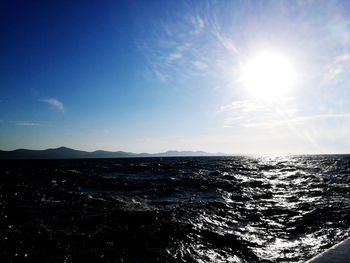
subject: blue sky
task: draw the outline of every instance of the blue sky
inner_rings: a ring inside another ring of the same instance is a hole
[[[349,90],[350,50],[350,9],[347,1],[117,1],[8,1],[0,1],[0,24],[2,36],[0,43],[0,148],[6,150],[21,148],[41,149],[62,146],[86,150],[102,149],[141,152],[158,152],[168,150],[204,150],[212,152],[241,153],[350,153],[350,94]],[[295,76],[291,90],[273,100],[265,100],[278,91],[263,86],[250,90],[241,83],[242,75],[240,69],[254,60],[254,55],[265,50],[281,53],[294,66]],[[264,99],[255,95],[265,94]]]

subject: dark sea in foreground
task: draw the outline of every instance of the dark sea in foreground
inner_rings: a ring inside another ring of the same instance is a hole
[[[350,222],[350,155],[333,155],[328,156],[248,157],[205,157],[116,159],[55,160],[32,161],[0,161],[0,262],[210,262],[302,262],[349,236]]]

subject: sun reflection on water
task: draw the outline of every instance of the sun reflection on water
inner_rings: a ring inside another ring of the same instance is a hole
[[[328,227],[326,232],[309,221],[318,219],[315,211],[325,206],[327,201],[323,195],[325,188],[324,179],[315,166],[321,164],[299,158],[293,157],[270,157],[248,158],[241,170],[236,170],[231,174],[225,173],[226,178],[231,177],[236,183],[232,189],[217,189],[216,191],[220,197],[220,209],[203,211],[193,222],[197,229],[214,232],[221,237],[225,237],[233,235],[244,244],[246,250],[250,251],[260,259],[273,262],[277,260],[292,262],[304,262],[300,255],[304,253],[309,254],[323,249],[328,243],[329,236],[334,235],[338,238],[348,234],[334,226]],[[234,248],[229,246],[232,251],[227,253],[238,257],[229,259],[238,262],[241,255],[236,255]],[[206,256],[215,255],[212,250],[208,250]],[[211,260],[220,258],[215,256]]]

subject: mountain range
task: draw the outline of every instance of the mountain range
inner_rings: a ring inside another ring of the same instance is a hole
[[[90,152],[86,151],[77,150],[65,147],[60,147],[58,148],[53,148],[42,150],[16,149],[18,150],[6,151],[0,150],[0,160],[32,159],[72,159],[95,158],[125,158],[148,157],[170,157],[193,156],[222,156],[227,154],[219,153],[210,153],[202,151],[170,151],[152,154],[148,153],[136,153],[120,151],[110,151],[98,150]]]

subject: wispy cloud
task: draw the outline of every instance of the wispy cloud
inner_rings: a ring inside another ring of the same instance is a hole
[[[167,56],[166,59],[167,62],[171,62],[182,58],[182,56],[183,56],[181,52],[174,52],[176,53],[172,53]]]
[[[228,117],[224,119],[224,128],[228,128],[236,125],[240,125],[244,120],[244,117],[242,116],[237,116],[233,117]]]
[[[55,98],[48,98],[41,100],[41,101],[46,103],[52,108],[61,112],[64,112],[64,106],[62,102]]]
[[[279,126],[288,125],[306,122],[311,121],[329,119],[350,118],[350,113],[341,113],[337,114],[322,114],[314,115],[302,116],[289,119],[281,120],[269,120],[258,123],[247,123],[243,125],[246,127],[260,127],[273,128]]]
[[[350,53],[343,53],[345,54],[340,54],[334,57],[332,62],[326,65],[325,67],[325,71],[323,79],[323,84],[326,84],[333,83],[337,80],[341,79],[342,76],[346,76],[350,69]]]
[[[299,126],[306,123],[315,122],[330,121],[338,119],[350,119],[350,112],[346,111],[338,112],[329,111],[324,113],[314,114],[308,114],[304,113],[293,105],[293,98],[289,98],[279,104],[272,104],[260,103],[250,100],[242,100],[234,101],[230,104],[221,107],[215,114],[222,114],[225,116],[223,126],[226,128],[232,127],[255,128],[262,128],[266,129],[280,127],[301,127]]]
[[[202,61],[196,60],[198,61],[194,61],[193,64],[195,67],[197,69],[201,71],[203,71],[207,69],[208,68],[208,64]]]
[[[329,119],[346,119],[350,118],[350,113],[337,113],[335,114],[321,114],[302,116],[295,117],[291,118],[279,119],[267,119],[260,121],[248,119],[243,118],[242,116],[234,118],[232,117],[226,118],[224,124],[225,127],[230,127],[238,125],[248,128],[275,128],[281,126],[295,125],[307,122],[315,121],[319,121]]]
[[[179,18],[174,21],[167,16],[163,16],[156,18],[155,26],[148,30],[148,37],[140,38],[139,47],[143,52],[155,76],[162,82],[170,82],[177,81],[191,77],[203,76],[204,73],[213,72],[210,70],[217,62],[218,54],[216,46],[217,42],[216,38],[212,34],[211,24],[208,19],[207,14],[204,10],[196,10],[195,12],[191,11],[183,13],[174,13],[173,15]]]
[[[16,120],[15,125],[20,126],[41,126],[42,124],[37,122],[33,122],[21,121],[17,121]]]
[[[161,71],[157,69],[153,69],[153,72],[158,80],[163,83],[166,83],[168,80],[168,75],[165,74]]]
[[[232,39],[227,37],[222,34],[218,28],[216,28],[216,30],[214,32],[216,37],[221,45],[228,51],[232,54],[236,54],[238,53],[238,49],[235,43]]]
[[[205,26],[205,22],[203,18],[202,18],[198,15],[196,16],[194,16],[190,17],[191,22],[193,26],[193,31],[192,31],[194,35],[198,35],[202,33]]]
[[[249,100],[240,100],[238,101],[234,101],[230,104],[226,105],[220,107],[219,112],[223,112],[239,110],[245,112],[249,112],[257,110],[262,108],[262,106],[256,103]]]

